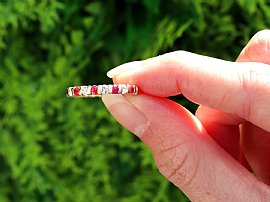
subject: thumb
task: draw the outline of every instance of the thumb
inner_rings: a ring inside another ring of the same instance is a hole
[[[250,173],[222,149],[211,139],[197,119],[183,107],[165,98],[156,97],[148,95],[128,96],[117,95],[113,96],[107,95],[101,98],[110,112],[120,123],[138,136],[151,150],[158,168],[163,175],[177,186],[193,201],[265,201],[267,196],[270,201],[270,191],[268,187],[259,181]]]

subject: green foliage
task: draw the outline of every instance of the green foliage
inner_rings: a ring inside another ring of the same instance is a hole
[[[132,60],[139,60],[174,50],[182,49],[225,59],[234,60],[248,39],[257,31],[270,26],[270,5],[263,0],[229,0],[225,1],[209,0],[141,0],[120,0],[96,1],[76,0],[59,1],[53,0],[40,1],[30,0],[9,0],[0,2],[0,202],[24,201],[61,201],[65,202],[104,201],[137,202],[150,201],[158,202],[175,201],[187,201],[181,192],[160,175],[155,167],[151,154],[147,148],[112,119],[99,99],[66,99],[65,88],[70,85],[100,83],[111,83],[105,76],[106,71],[119,64]],[[182,97],[175,99],[191,110],[195,110],[196,106]]]

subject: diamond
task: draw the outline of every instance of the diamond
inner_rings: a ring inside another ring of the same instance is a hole
[[[67,88],[66,95],[70,97],[71,95],[72,97],[72,87],[68,87],[70,88]]]
[[[112,91],[113,85],[109,84],[108,87],[108,94],[112,94]]]
[[[91,93],[91,86],[89,86],[91,85],[87,86],[87,95],[90,95]]]
[[[108,86],[109,85],[102,85],[101,88],[101,94],[108,94],[109,89]]]
[[[97,88],[98,86],[97,93],[99,95],[101,95],[102,87],[102,85],[98,85]]]
[[[88,92],[88,87],[86,86],[81,86],[80,93],[80,95],[86,96]]]
[[[121,88],[121,93],[123,94],[127,94],[128,92],[128,90],[127,85],[123,84],[122,84],[120,88]]]
[[[133,94],[137,95],[138,93],[138,87],[137,86],[133,87],[135,88],[135,93]]]

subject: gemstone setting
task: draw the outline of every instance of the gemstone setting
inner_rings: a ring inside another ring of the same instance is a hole
[[[135,92],[135,86],[133,85],[129,85],[129,93],[131,94],[135,94],[136,90]]]
[[[109,90],[109,86],[107,85],[101,85],[101,93],[102,95],[107,94],[108,94]]]
[[[87,86],[87,95],[91,95],[91,90],[92,86],[88,85],[90,86]]]
[[[98,93],[98,87],[95,85],[93,85],[91,89],[91,94],[93,95],[97,95]]]
[[[107,85],[103,84],[104,85],[96,85],[80,86],[68,87],[66,91],[67,98],[68,97],[79,97],[77,98],[84,97],[101,97],[102,95],[109,94],[113,95],[114,94],[120,94],[124,95],[128,94],[133,95],[137,95],[138,93],[138,88],[136,85],[128,84],[111,84]]]
[[[115,83],[112,87],[112,94],[118,94],[119,90],[119,89],[118,85],[115,85]]]
[[[128,93],[128,89],[127,85],[123,84],[120,84],[120,87],[121,91],[120,89],[121,94],[127,94]]]
[[[88,87],[86,86],[81,86],[80,93],[80,95],[86,96],[88,93]]]
[[[72,87],[68,87],[70,88],[67,88],[66,95],[69,97],[73,96],[73,90],[72,92],[73,88]]]
[[[81,87],[77,86],[73,89],[73,93],[75,96],[79,96],[80,94],[80,88]]]

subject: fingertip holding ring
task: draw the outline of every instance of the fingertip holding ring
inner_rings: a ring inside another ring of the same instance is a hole
[[[138,93],[138,88],[136,85],[130,84],[110,84],[108,85],[104,84],[102,85],[94,85],[80,86],[68,87],[66,91],[67,98],[68,97],[83,98],[87,98],[100,97],[103,95],[107,94],[111,95],[118,94],[126,95],[124,94],[137,95]]]

